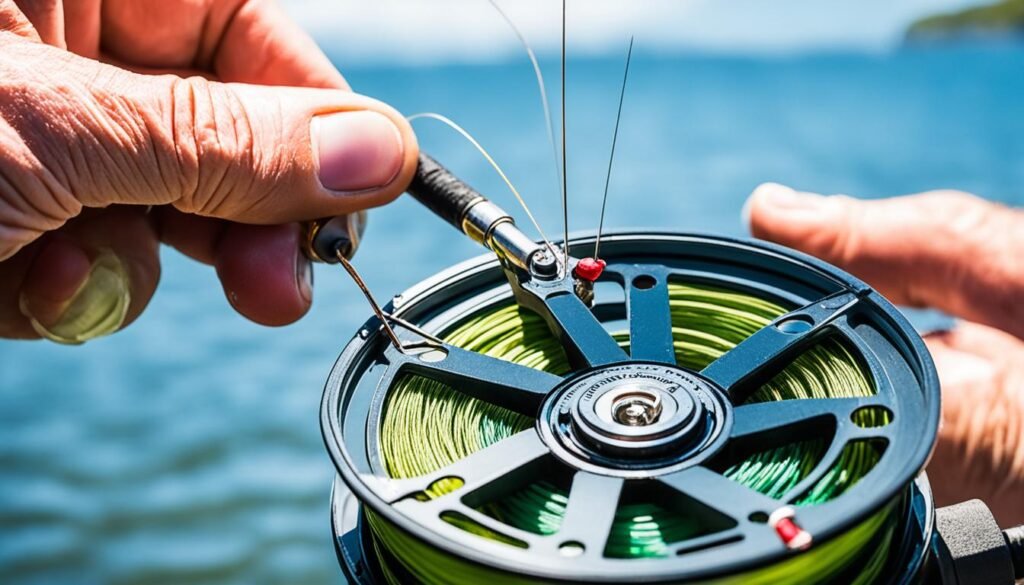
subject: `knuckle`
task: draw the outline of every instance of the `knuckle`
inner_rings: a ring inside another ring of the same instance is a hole
[[[0,60],[0,249],[0,259],[9,256],[47,231],[57,228],[80,211],[81,204],[71,189],[71,179],[74,175],[67,153],[67,140],[71,137],[68,117],[62,104],[72,92],[67,85],[40,83],[40,75],[26,62],[36,48],[28,47],[30,55],[23,54],[26,48],[18,45],[5,52]]]
[[[1009,321],[999,325],[1004,328],[1017,329],[1024,320],[1024,308],[1018,300],[1024,292],[1024,265],[1019,254],[1024,247],[1024,216],[1019,212],[962,191],[938,191],[921,195],[922,209],[929,211],[930,241],[945,242],[936,260],[934,269],[940,280],[952,285],[960,304],[968,309],[982,298],[987,305],[985,311],[1005,316]]]
[[[186,179],[181,198],[174,204],[181,210],[204,215],[223,216],[231,212],[230,206],[238,204],[231,195],[244,191],[254,183],[252,169],[256,168],[252,120],[235,92],[230,86],[198,78],[177,79],[172,83],[173,107],[176,114],[175,145]]]
[[[82,205],[97,207],[115,202],[164,203],[174,195],[165,177],[174,177],[172,172],[155,173],[156,169],[167,171],[161,159],[161,108],[146,97],[147,86],[127,72],[80,58],[44,45],[16,45],[0,56],[0,115],[10,126],[20,148],[20,168],[34,174],[38,182],[63,208],[58,214],[66,219],[76,214]]]
[[[199,147],[195,129],[197,125],[196,116],[196,89],[197,83],[190,79],[171,79],[168,90],[168,108],[172,121],[169,139],[171,143],[170,147],[176,158],[176,164],[181,181],[181,192],[174,205],[185,211],[192,211],[198,190],[199,154]]]

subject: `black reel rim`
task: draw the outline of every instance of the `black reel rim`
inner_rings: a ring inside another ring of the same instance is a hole
[[[783,506],[823,475],[844,445],[853,440],[886,440],[886,451],[867,477],[834,501],[799,509],[800,524],[820,543],[847,530],[899,497],[926,463],[933,448],[939,420],[938,378],[925,345],[899,310],[857,278],[807,255],[760,241],[667,232],[621,232],[604,236],[601,244],[610,262],[607,275],[625,286],[627,307],[648,307],[626,315],[628,324],[666,318],[668,281],[700,282],[752,293],[797,307],[699,372],[727,392],[751,383],[751,379],[788,360],[824,333],[843,336],[864,364],[878,393],[874,397],[851,399],[807,399],[732,406],[735,417],[727,429],[729,444],[785,430],[791,431],[830,417],[835,425],[831,443],[814,472],[781,500],[770,499],[696,463],[644,481],[659,481],[735,519],[735,529],[674,544],[670,557],[648,561],[605,558],[601,546],[596,554],[569,559],[558,554],[559,542],[581,542],[590,551],[595,526],[611,522],[624,482],[636,480],[577,469],[563,530],[549,537],[523,532],[476,513],[461,498],[542,457],[551,457],[551,449],[535,429],[526,430],[434,473],[402,481],[386,478],[377,452],[370,448],[375,440],[384,397],[400,371],[465,380],[468,375],[487,386],[510,390],[502,406],[525,413],[564,383],[550,375],[520,366],[495,370],[483,380],[469,372],[491,367],[495,359],[455,349],[438,363],[426,364],[386,346],[377,319],[370,319],[340,355],[327,382],[320,412],[324,440],[340,476],[362,504],[419,540],[460,559],[507,572],[556,581],[616,582],[700,579],[736,573],[781,561],[792,554],[765,524],[752,518]],[[452,325],[512,297],[497,259],[492,255],[464,262],[425,281],[396,297],[386,310],[428,328],[438,324]],[[525,550],[480,538],[439,520],[441,510],[456,510],[529,544]],[[467,486],[434,504],[402,499],[444,477],[464,477]],[[879,429],[854,426],[851,414],[866,406],[882,406],[896,415],[893,423]],[[662,328],[650,344],[633,339],[633,352],[641,361],[668,362]],[[606,342],[596,346],[572,348],[593,367],[616,362]],[[810,329],[787,332],[779,324],[796,320],[810,322]],[[577,252],[592,248],[592,236],[571,241]],[[653,277],[655,284],[641,289],[630,285],[642,277]],[[664,313],[647,298],[664,298]],[[754,369],[747,367],[754,355],[764,362]],[[590,323],[581,326],[589,338],[595,333]],[[509,375],[521,377],[514,384],[503,378]],[[407,340],[419,338],[405,330]]]

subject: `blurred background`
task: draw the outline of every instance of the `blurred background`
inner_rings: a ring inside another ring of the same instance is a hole
[[[742,235],[741,205],[757,183],[773,180],[811,191],[878,197],[937,188],[960,188],[1011,204],[1024,203],[1024,3],[1018,0],[983,8],[973,0],[643,0],[569,0],[568,103],[570,214],[573,231],[596,228],[626,48],[632,33],[637,43],[612,182],[607,225],[613,228],[646,226]],[[336,355],[370,310],[340,270],[317,269],[314,308],[300,324],[274,331],[247,322],[230,310],[212,271],[165,249],[163,282],[145,316],[123,333],[73,349],[49,344],[0,342],[0,583],[341,583],[329,530],[328,501],[333,468],[320,440],[318,413],[322,386]],[[518,41],[486,0],[282,0],[289,13],[311,32],[356,90],[388,101],[405,113],[440,112],[466,126],[504,166],[552,237],[561,231],[555,167],[531,67]],[[374,211],[357,264],[377,295],[384,299],[447,266],[478,254],[480,250],[410,200]],[[558,102],[559,3],[552,0],[505,0],[501,3],[539,52],[554,105]],[[430,120],[416,123],[422,146],[512,211],[514,202],[469,144]]]

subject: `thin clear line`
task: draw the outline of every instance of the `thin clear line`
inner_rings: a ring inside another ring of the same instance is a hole
[[[466,139],[480,152],[499,175],[511,191],[515,197],[549,249],[554,249],[522,196],[498,164],[482,145],[467,131],[454,121],[440,114],[428,112],[413,115],[406,118],[410,123],[419,119],[432,119],[440,122],[452,128]]]
[[[594,258],[599,259],[599,249],[604,222],[613,165],[615,156],[617,141],[622,114],[624,99],[629,73],[635,37],[631,36],[626,62],[623,80],[620,92],[620,96],[608,167],[597,235],[595,243]]]
[[[553,152],[557,184],[560,190],[562,185],[561,166],[558,144],[555,137],[555,128],[545,81],[538,60],[534,51],[525,36],[515,23],[495,0],[488,0],[517,36],[526,51],[534,70],[540,94],[549,142]]]
[[[566,96],[567,92],[566,79],[566,46],[567,42],[566,25],[566,0],[562,0],[562,26],[561,49],[561,82],[562,88],[561,103],[562,125],[561,123],[562,137],[562,203],[564,235],[564,267],[568,272],[569,260],[569,224],[567,178],[567,133]]]

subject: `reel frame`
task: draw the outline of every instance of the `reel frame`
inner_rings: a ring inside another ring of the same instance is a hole
[[[388,479],[376,445],[385,395],[399,375],[413,372],[453,386],[469,395],[536,418],[546,398],[574,381],[450,346],[431,347],[416,333],[398,325],[398,336],[416,350],[400,352],[383,339],[377,319],[369,320],[342,353],[328,380],[320,413],[325,441],[340,475],[361,503],[407,532],[456,557],[500,570],[556,581],[614,582],[701,579],[741,572],[778,562],[793,554],[762,518],[796,499],[827,472],[850,440],[884,441],[886,449],[870,474],[834,501],[798,509],[799,524],[819,542],[837,535],[901,497],[930,456],[939,421],[938,379],[924,344],[898,310],[864,283],[813,258],[766,243],[719,237],[645,232],[604,235],[602,247],[610,261],[604,279],[624,286],[625,303],[589,307],[574,293],[572,279],[538,280],[490,255],[463,263],[397,296],[387,310],[438,335],[456,323],[514,297],[520,305],[541,315],[560,340],[578,377],[605,367],[638,362],[675,367],[667,286],[673,280],[727,286],[796,307],[694,375],[720,391],[730,404],[717,429],[724,440],[702,458],[681,461],[656,471],[602,472],[601,466],[575,465],[563,456],[555,457],[575,468],[566,515],[558,534],[543,536],[510,527],[476,510],[466,500],[479,490],[514,481],[518,473],[552,455],[554,444],[530,428],[431,474],[409,479]],[[649,562],[603,557],[604,545],[620,496],[627,482],[655,483],[730,517],[732,528],[674,544],[669,557]],[[878,394],[867,398],[812,399],[742,404],[749,392],[826,333],[843,337],[870,376]],[[710,456],[771,438],[777,442],[831,430],[831,442],[815,469],[779,501],[763,495],[700,464]],[[481,538],[442,521],[441,512],[454,512],[527,544],[524,550]],[[853,413],[867,407],[884,408],[895,418],[886,426],[863,428],[853,423]],[[426,502],[410,497],[451,476],[464,480],[463,488]],[[626,318],[630,332],[630,353],[622,350],[602,323]],[[582,554],[566,558],[561,547],[569,542],[582,546]],[[593,247],[592,237],[572,241],[577,250]]]

